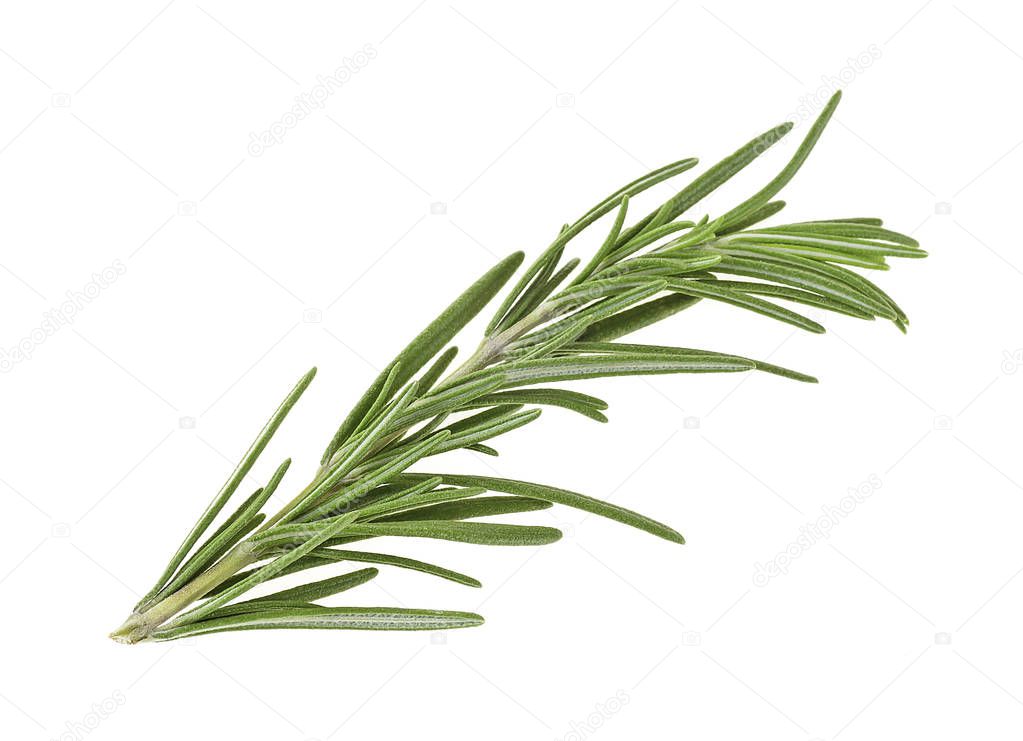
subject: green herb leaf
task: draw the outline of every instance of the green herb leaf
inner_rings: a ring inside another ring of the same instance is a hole
[[[356,571],[284,590],[262,597],[249,600],[249,604],[256,604],[271,601],[293,601],[310,602],[330,596],[356,587],[369,581],[378,575],[379,570],[375,568],[365,568]]]
[[[388,608],[343,607],[339,608],[302,608],[270,610],[202,621],[155,630],[150,640],[163,641],[220,632],[259,629],[334,629],[361,630],[442,630],[477,626],[485,622],[481,616],[466,612]]]
[[[432,476],[441,476],[445,483],[456,486],[474,486],[524,497],[544,500],[578,509],[629,525],[670,541],[681,544],[685,542],[682,535],[670,527],[635,512],[607,502],[567,490],[528,482],[495,477],[446,474],[422,474]]]
[[[578,341],[597,341],[614,340],[665,319],[698,303],[699,297],[673,294],[648,301],[623,311],[613,316],[594,322],[579,336]]]
[[[384,522],[422,520],[460,520],[550,509],[552,502],[524,497],[496,497],[477,497],[444,503],[410,510],[379,518],[376,522]]]
[[[419,380],[418,386],[421,393],[425,393],[433,387],[443,374],[458,353],[457,347],[452,346],[439,355],[432,365],[428,369]]]
[[[600,412],[607,408],[607,404],[600,399],[573,391],[550,388],[541,388],[537,389],[518,389],[482,396],[464,407],[468,409],[508,404],[534,404],[560,407],[573,411],[600,422],[607,422],[607,417]]]
[[[506,385],[510,387],[555,382],[619,376],[719,372],[740,372],[755,369],[755,364],[745,359],[728,355],[695,355],[691,357],[672,356],[663,358],[649,357],[631,359],[594,357],[559,357],[540,360],[519,362],[508,366],[506,372]]]
[[[539,526],[529,526],[476,522],[450,521],[397,521],[389,522],[355,523],[346,528],[346,534],[373,537],[391,536],[436,539],[483,545],[514,546],[545,545],[555,542],[561,538],[561,532],[554,528]]]
[[[443,502],[470,498],[483,493],[487,490],[477,487],[460,487],[432,491],[422,494],[394,499],[359,509],[359,520],[372,520],[384,515],[418,509]]]
[[[749,310],[814,333],[822,333],[826,330],[818,323],[800,314],[755,297],[717,285],[716,281],[693,281],[674,281],[669,284],[670,289],[684,295],[696,298],[708,298]]]
[[[725,225],[748,219],[750,214],[760,210],[790,181],[802,166],[819,139],[833,114],[841,98],[841,91],[836,91],[817,118],[791,160],[781,172],[757,193],[746,201],[725,214],[722,220]]]

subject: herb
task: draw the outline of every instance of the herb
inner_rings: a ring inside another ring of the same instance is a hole
[[[757,193],[717,218],[680,219],[792,129],[788,123],[760,135],[686,185],[660,207],[626,226],[633,199],[649,188],[695,167],[696,159],[685,159],[658,169],[616,191],[560,232],[552,244],[524,271],[502,301],[475,352],[449,373],[458,349],[448,344],[508,283],[524,260],[521,252],[504,259],[475,282],[405,348],[372,383],[328,443],[313,480],[273,517],[260,512],[289,469],[290,459],[199,544],[316,373],[309,371],[288,394],[182,543],[153,587],[112,637],[121,642],[160,641],[213,632],[267,628],[429,630],[479,625],[484,619],[474,613],[412,609],[320,606],[316,601],[363,584],[379,574],[375,565],[253,599],[237,600],[251,589],[278,577],[344,561],[409,569],[476,588],[481,584],[470,575],[400,556],[337,547],[375,537],[433,538],[482,545],[543,545],[560,539],[555,528],[487,522],[478,518],[544,509],[557,504],[604,516],[676,543],[685,542],[675,529],[616,505],[543,484],[484,476],[408,472],[412,465],[460,447],[495,456],[492,439],[536,421],[544,406],[560,407],[604,423],[607,405],[598,398],[547,384],[608,376],[760,371],[799,381],[816,382],[811,376],[756,360],[716,351],[618,342],[619,338],[706,300],[730,304],[812,332],[824,332],[823,326],[777,301],[868,319],[885,318],[905,332],[908,317],[887,294],[849,267],[887,270],[886,257],[925,257],[914,239],[882,227],[880,219],[850,218],[761,226],[785,205],[775,197],[806,160],[839,102],[835,94],[784,169]],[[609,213],[614,219],[606,238],[586,263],[563,256],[575,236]]]

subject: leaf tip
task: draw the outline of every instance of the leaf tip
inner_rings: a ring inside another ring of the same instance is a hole
[[[519,250],[509,255],[502,263],[512,271],[518,270],[525,258],[525,251]]]

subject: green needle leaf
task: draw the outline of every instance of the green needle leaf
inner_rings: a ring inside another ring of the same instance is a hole
[[[356,571],[277,592],[248,601],[248,604],[256,604],[269,601],[289,601],[312,602],[356,587],[369,581],[378,575],[379,570],[375,568],[365,568]]]
[[[727,226],[719,228],[717,231],[718,236],[722,236],[748,228],[765,220],[776,213],[782,210],[786,205],[785,201],[779,200],[770,202],[761,207],[750,212],[744,217],[738,219]]]
[[[800,314],[755,297],[719,286],[715,281],[697,281],[674,281],[669,286],[670,290],[695,298],[708,298],[741,307],[814,333],[822,333],[826,330],[818,323]]]
[[[629,525],[670,541],[681,544],[685,542],[682,535],[670,527],[635,512],[607,502],[563,489],[523,481],[501,478],[482,476],[443,474],[416,474],[426,476],[441,476],[446,484],[457,486],[473,486],[520,496],[544,500],[578,509]]]
[[[385,522],[419,520],[460,520],[550,509],[552,502],[524,497],[496,497],[477,497],[444,503],[406,511],[378,519],[377,522]]]
[[[458,347],[451,346],[440,355],[423,375],[420,379],[418,385],[420,393],[424,394],[432,388],[440,378],[458,353]]]
[[[523,426],[537,419],[541,414],[541,409],[532,409],[527,411],[517,412],[511,412],[501,417],[484,422],[462,431],[441,442],[431,454],[436,454],[468,446],[495,437]]]
[[[457,410],[476,399],[500,388],[504,381],[503,375],[492,372],[486,375],[460,382],[448,387],[441,387],[430,394],[415,401],[404,414],[395,420],[393,429],[405,429],[435,416]]]
[[[918,253],[927,254],[919,249],[919,242],[910,236],[880,227],[880,220],[853,220],[849,219],[826,222],[801,222],[778,227],[765,228],[760,231],[771,233],[797,234],[804,233],[811,235],[833,237],[843,237],[876,241],[886,241],[891,243],[917,249]]]
[[[589,262],[572,283],[573,286],[583,282],[590,277],[614,248],[620,235],[628,210],[629,196],[623,196],[621,202],[618,213],[610,231],[604,242]]]
[[[710,269],[723,258],[718,254],[699,254],[694,256],[681,257],[672,255],[663,257],[657,256],[635,258],[617,266],[631,273],[639,273],[646,275],[680,276],[686,274]]]
[[[666,357],[675,356],[686,357],[695,355],[714,356],[719,354],[711,351],[697,349],[655,345],[648,345],[606,342],[579,342],[573,344],[570,349],[577,352],[609,354],[621,357],[638,357],[649,356]],[[739,358],[754,365],[755,369],[761,371],[803,382],[816,383],[816,379],[805,374],[761,361],[747,358]]]
[[[722,220],[725,225],[739,222],[749,218],[750,214],[760,210],[791,180],[804,163],[819,139],[833,114],[841,98],[841,90],[834,94],[811,127],[807,135],[786,167],[760,191],[743,203],[725,214]]]
[[[532,361],[525,361],[508,366],[506,373],[508,387],[554,382],[618,376],[671,374],[679,373],[740,372],[754,369],[755,365],[750,361],[731,355],[695,355],[690,357],[673,356],[661,358],[657,357],[631,358],[577,357],[561,357]]]
[[[375,519],[383,515],[414,510],[443,502],[471,498],[487,491],[477,487],[459,487],[431,491],[427,493],[395,499],[359,509],[359,521]]]
[[[555,542],[561,538],[561,532],[555,528],[478,522],[445,521],[388,522],[356,523],[346,528],[346,534],[370,537],[394,536],[437,539],[481,545],[517,546],[543,545]]]
[[[207,620],[219,619],[232,616],[250,614],[261,614],[271,611],[282,610],[309,609],[319,607],[318,605],[297,601],[274,600],[274,601],[257,602],[251,601],[230,604],[222,607],[210,614]]]
[[[754,244],[759,246],[778,244],[786,247],[803,246],[809,248],[814,248],[823,253],[839,253],[844,252],[855,255],[893,256],[911,258],[923,258],[927,254],[916,245],[860,238],[847,235],[823,234],[801,230],[797,224],[795,228],[779,227],[757,231],[744,231],[729,236],[721,241],[727,243]],[[873,227],[858,227],[867,231]]]
[[[163,641],[212,633],[242,630],[265,629],[337,629],[360,630],[441,630],[479,626],[485,621],[477,614],[465,612],[380,607],[376,608],[356,607],[338,608],[300,608],[272,610],[208,620],[161,629],[154,632],[150,640]]]
[[[476,443],[466,446],[467,447],[464,449],[498,458],[499,454],[498,450],[490,446],[485,445],[481,443]]]
[[[600,341],[613,340],[658,322],[690,307],[699,302],[699,297],[673,294],[648,301],[607,318],[595,322],[578,337],[579,341]]]
[[[386,554],[330,548],[320,548],[310,553],[310,558],[315,558],[327,562],[345,561],[373,563],[383,565],[388,565],[428,574],[471,587],[481,587],[480,582],[474,578],[446,568],[414,559]]]
[[[713,283],[718,287],[742,293],[774,297],[839,313],[865,320],[874,320],[874,316],[851,304],[833,298],[786,286],[764,283],[719,280]]]
[[[769,255],[735,252],[735,256],[730,255],[716,265],[714,271],[778,282],[818,293],[849,304],[874,315],[894,320],[898,315],[872,285],[854,273],[828,264],[791,255]]]
[[[375,418],[387,404],[399,387],[398,380],[401,374],[401,363],[396,360],[390,366],[380,392],[363,419],[355,428],[352,433],[354,436],[366,428],[367,424]],[[324,465],[327,461],[321,461]]]
[[[480,397],[463,408],[467,409],[505,404],[533,404],[555,406],[573,411],[600,422],[607,422],[607,417],[600,412],[608,407],[606,403],[594,397],[568,390],[538,388],[540,389],[519,389],[492,394]]]

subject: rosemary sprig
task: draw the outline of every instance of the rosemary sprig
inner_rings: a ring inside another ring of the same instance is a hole
[[[717,218],[680,219],[787,134],[791,123],[770,129],[694,179],[659,207],[626,228],[631,202],[649,188],[697,165],[691,157],[661,168],[617,190],[559,233],[553,243],[527,268],[502,301],[476,350],[454,371],[447,372],[458,351],[449,343],[501,290],[522,265],[523,253],[512,254],[483,275],[407,346],[370,385],[326,446],[314,478],[272,517],[260,512],[289,469],[290,459],[199,544],[316,373],[309,371],[286,397],[167,564],[156,583],[112,637],[121,642],[158,641],[221,631],[279,628],[414,630],[465,627],[482,624],[480,615],[458,611],[321,606],[317,601],[363,584],[379,575],[376,566],[395,566],[478,588],[481,583],[469,575],[402,556],[338,547],[374,537],[431,538],[486,545],[543,545],[560,539],[555,528],[493,523],[478,518],[544,509],[557,504],[600,515],[681,545],[683,536],[666,525],[616,505],[543,484],[484,476],[408,472],[414,464],[461,447],[496,456],[490,440],[536,421],[545,405],[559,407],[605,423],[607,405],[598,398],[546,384],[610,376],[759,371],[803,382],[816,382],[810,375],[729,353],[679,347],[623,343],[615,340],[706,300],[724,302],[815,333],[825,331],[819,323],[777,301],[868,319],[885,318],[905,332],[908,320],[902,309],[876,285],[849,268],[885,270],[887,257],[925,257],[914,239],[883,227],[879,218],[844,218],[764,227],[760,224],[785,206],[774,198],[797,172],[820,137],[840,98],[835,94],[783,170],[752,196]],[[344,561],[375,565],[256,598],[238,600],[251,589],[275,578]],[[611,212],[615,214],[606,238],[587,262],[563,257],[573,238]]]

